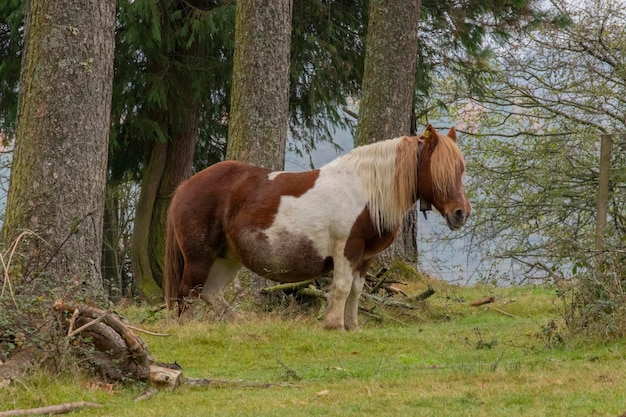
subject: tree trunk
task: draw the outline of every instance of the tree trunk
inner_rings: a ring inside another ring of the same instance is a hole
[[[283,170],[288,124],[290,47],[292,0],[242,0],[237,3],[233,80],[227,152],[227,158],[247,162],[277,170]]]
[[[156,302],[162,298],[162,291],[156,283],[152,270],[149,254],[149,249],[152,219],[152,215],[160,183],[164,173],[167,156],[168,143],[154,142],[152,146],[149,159],[144,170],[141,190],[136,209],[133,233],[131,241],[131,258],[133,275],[136,287],[143,298],[149,302]]]
[[[233,75],[226,158],[237,160],[276,170],[284,170],[284,165],[289,115],[289,82],[292,0],[243,0],[237,2]],[[261,288],[266,286],[266,281],[259,276],[253,274],[254,281]]]
[[[420,0],[371,0],[369,16],[364,73],[357,131],[355,145],[357,146],[410,134],[418,44],[418,28],[420,5]],[[398,256],[408,261],[414,261],[416,257],[415,236],[417,225],[411,219],[417,219],[416,214],[407,218],[398,238],[387,253],[393,257]]]
[[[81,284],[81,288],[91,294],[103,294],[100,269],[108,138],[113,71],[115,1],[59,0],[38,1],[30,0],[25,25],[25,42],[22,61],[16,143],[3,232],[5,247],[25,228],[36,232],[41,239],[31,238],[24,241],[22,263],[13,266],[22,279],[43,273],[48,279],[38,281],[52,290],[65,288],[66,284]]]
[[[205,60],[205,46],[197,39],[189,46],[176,45],[174,51],[163,51],[168,57],[167,66],[160,62],[150,63],[152,72],[159,74],[168,80],[167,103],[161,108],[154,109],[154,119],[158,121],[168,138],[166,143],[152,143],[152,153],[144,171],[141,192],[137,207],[131,247],[133,274],[139,293],[149,302],[162,301],[163,269],[165,246],[165,230],[168,207],[172,195],[179,184],[190,177],[202,110],[202,101],[198,93],[198,78],[208,76],[203,71]],[[177,10],[186,13],[199,9],[207,11],[214,7],[213,2],[203,1],[176,3]],[[179,71],[175,70],[181,66],[186,69]]]
[[[179,104],[172,112],[164,123],[171,139],[166,143],[154,143],[143,177],[140,196],[137,205],[131,248],[133,274],[137,288],[142,297],[149,302],[159,302],[162,298],[163,271],[166,217],[170,199],[178,184],[190,176],[201,113],[201,104],[193,98],[193,81],[190,77],[186,82],[179,80],[179,89],[185,90],[189,99],[186,104]]]
[[[167,157],[162,177],[160,182],[153,209],[150,229],[149,256],[152,272],[155,281],[162,289],[163,285],[163,268],[165,249],[165,228],[170,199],[176,188],[182,182],[190,177],[195,147],[198,134],[200,111],[199,113],[200,103],[195,106],[191,106],[182,115],[183,119],[172,136],[172,141],[168,145]]]

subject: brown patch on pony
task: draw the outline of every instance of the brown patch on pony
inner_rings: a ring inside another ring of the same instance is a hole
[[[264,239],[264,235],[259,232],[271,226],[275,218],[280,202],[281,195],[299,197],[313,187],[319,175],[319,170],[301,173],[277,173],[270,179],[271,170],[235,161],[226,161],[210,166],[179,185],[172,199],[168,214],[168,227],[166,239],[165,295],[167,304],[171,307],[174,301],[187,295],[191,289],[202,286],[215,259],[227,256],[232,249],[228,242],[243,224],[247,226],[244,230],[252,236]],[[185,283],[182,276],[185,260],[193,260],[194,267],[193,272],[185,271]],[[211,191],[207,193],[206,184],[211,184]],[[275,187],[267,187],[271,182]],[[230,199],[222,197],[230,194]]]
[[[240,169],[237,174],[240,178],[230,187],[230,197],[231,218],[234,213],[241,217],[242,223],[251,225],[256,229],[267,229],[272,225],[279,207],[281,196],[287,196],[300,197],[313,187],[319,175],[319,170],[295,173],[289,172],[275,172],[270,170],[232,161],[228,161],[238,164]],[[271,180],[269,176],[274,172],[275,176]],[[268,186],[272,183],[272,187]]]
[[[398,228],[392,231],[386,231],[379,233],[372,221],[369,208],[365,207],[356,220],[351,229],[344,251],[344,255],[350,262],[353,271],[358,272],[363,276],[367,271],[369,265],[375,256],[391,245],[396,236]]]
[[[333,269],[333,261],[331,257],[324,258],[320,256],[312,241],[304,237],[281,231],[279,235],[282,251],[275,252],[263,233],[259,233],[254,243],[242,244],[240,240],[236,246],[240,248],[235,254],[236,258],[254,272],[268,279],[280,282],[298,282],[317,277]]]

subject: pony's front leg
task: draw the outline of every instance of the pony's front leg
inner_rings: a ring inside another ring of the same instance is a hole
[[[344,328],[347,330],[353,330],[358,328],[358,314],[359,302],[365,280],[359,273],[354,274],[350,293],[347,299],[344,312]]]
[[[339,256],[335,256],[333,260],[334,264],[333,282],[328,297],[328,305],[324,321],[324,328],[329,329],[344,329],[344,312],[347,300],[350,294],[352,286],[353,278],[349,262],[343,255],[343,248]]]

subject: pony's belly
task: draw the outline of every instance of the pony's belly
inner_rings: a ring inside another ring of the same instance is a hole
[[[270,239],[264,232],[242,234],[237,241],[236,257],[245,266],[257,274],[269,279],[280,282],[296,282],[317,277],[333,269],[333,258],[327,254],[322,254],[307,237],[284,233],[277,238]]]

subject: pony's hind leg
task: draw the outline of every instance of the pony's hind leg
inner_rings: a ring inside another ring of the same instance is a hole
[[[178,313],[179,319],[182,319],[184,314],[189,311],[189,299],[196,298],[200,296],[202,288],[207,280],[208,274],[215,260],[215,257],[209,256],[189,257],[188,255],[185,259],[182,277],[178,290]]]
[[[203,287],[200,297],[213,308],[219,319],[225,318],[232,318],[233,314],[227,301],[225,300],[223,291],[225,287],[235,279],[238,273],[241,268],[241,264],[234,260],[221,258],[218,258],[213,264],[208,275],[208,277]]]

